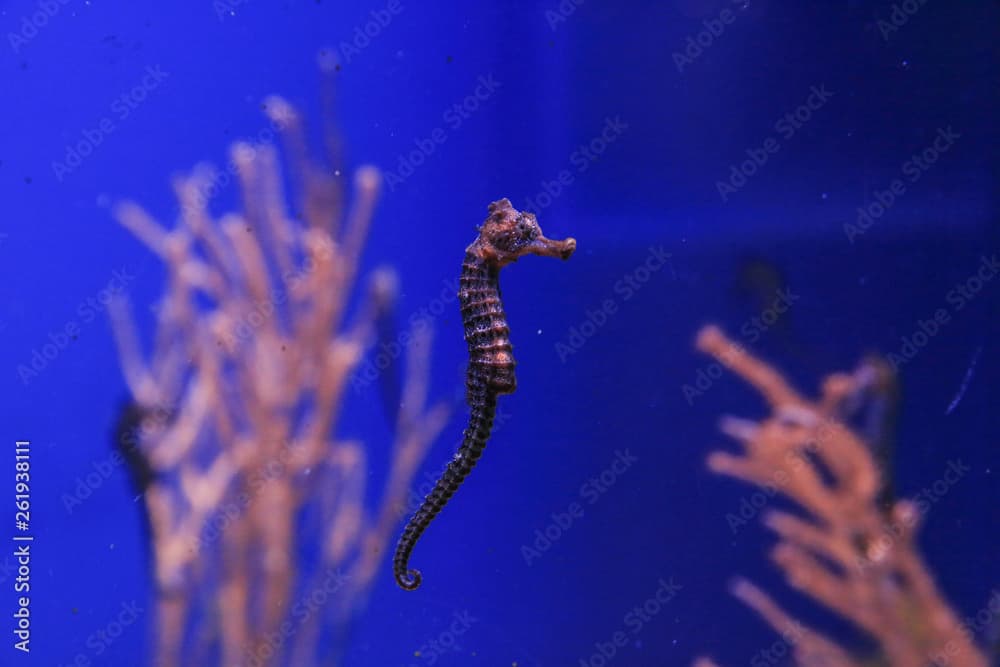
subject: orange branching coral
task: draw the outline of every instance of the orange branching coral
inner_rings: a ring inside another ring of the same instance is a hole
[[[129,311],[122,302],[111,311],[124,374],[137,404],[171,415],[143,432],[139,450],[155,474],[143,497],[150,518],[158,599],[158,666],[316,664],[321,640],[347,619],[375,576],[414,473],[448,416],[443,404],[427,407],[429,331],[425,325],[411,334],[396,439],[390,451],[386,486],[375,509],[365,506],[369,451],[361,442],[335,439],[346,385],[373,338],[373,321],[395,280],[387,271],[377,273],[352,318],[346,315],[381,178],[376,169],[364,166],[355,175],[353,200],[346,206],[340,171],[312,160],[298,115],[289,104],[275,96],[264,107],[285,143],[300,194],[300,220],[287,212],[277,152],[271,145],[238,143],[232,149],[232,165],[242,193],[242,211],[213,219],[206,202],[221,177],[205,165],[173,183],[182,210],[178,224],[168,231],[132,202],[117,206],[116,218],[164,260],[168,276],[165,296],[158,309],[156,339],[148,361],[143,358]],[[301,545],[321,544],[321,557],[299,562]]]
[[[696,345],[756,388],[770,405],[773,414],[759,423],[725,417],[721,429],[744,445],[742,456],[716,451],[707,459],[711,470],[780,492],[805,510],[803,516],[782,511],[769,511],[764,521],[780,538],[771,556],[791,585],[846,619],[878,642],[880,662],[895,667],[924,667],[931,664],[959,667],[986,667],[987,661],[937,589],[914,543],[920,513],[914,503],[903,500],[886,507],[878,502],[883,480],[867,444],[845,425],[845,419],[878,373],[869,362],[852,374],[834,374],[823,382],[821,397],[813,402],[799,395],[773,368],[749,354],[711,325],[699,333]],[[794,647],[795,663],[806,666],[842,667],[862,665],[866,660],[790,616],[768,594],[744,579],[733,584],[733,594],[756,611]]]

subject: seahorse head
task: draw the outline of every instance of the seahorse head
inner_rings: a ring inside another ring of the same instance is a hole
[[[509,200],[504,198],[490,204],[488,208],[488,216],[479,229],[480,235],[474,245],[482,257],[500,267],[515,261],[522,256],[530,254],[568,259],[573,253],[576,247],[576,239],[555,240],[546,238],[542,233],[534,214],[515,210]]]

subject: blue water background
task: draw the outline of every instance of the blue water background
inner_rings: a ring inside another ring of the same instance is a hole
[[[426,581],[416,594],[399,591],[386,567],[353,631],[345,662],[349,665],[430,665],[426,646],[463,613],[475,619],[440,665],[578,665],[621,629],[630,637],[609,665],[681,665],[704,653],[727,665],[746,665],[777,637],[725,591],[733,575],[749,575],[810,621],[840,633],[844,627],[789,590],[766,557],[772,539],[756,519],[735,532],[726,520],[754,490],[705,471],[706,454],[726,444],[715,423],[723,412],[760,417],[764,406],[739,380],[724,378],[691,402],[682,392],[709,363],[691,347],[699,325],[717,321],[734,334],[760,309],[737,288],[746,256],[765,257],[799,299],[779,324],[751,344],[809,392],[828,371],[848,369],[867,351],[895,352],[939,308],[949,309],[951,320],[905,367],[895,482],[903,495],[921,492],[959,459],[970,471],[928,511],[920,542],[943,590],[963,615],[976,613],[1000,584],[997,300],[999,279],[991,282],[959,312],[946,296],[998,248],[996,198],[999,5],[995,2],[931,0],[891,32],[892,2],[568,2],[557,19],[558,2],[409,3],[356,52],[343,49],[387,2],[69,2],[54,5],[35,32],[23,28],[44,2],[0,2],[0,263],[3,447],[30,438],[33,454],[32,652],[28,659],[11,649],[12,575],[2,575],[0,665],[64,665],[81,652],[100,665],[136,665],[148,656],[151,595],[137,504],[121,469],[71,513],[64,504],[79,479],[109,455],[109,433],[124,386],[106,312],[82,305],[123,274],[147,341],[164,274],[159,260],[111,219],[109,204],[129,197],[168,223],[177,213],[168,178],[205,159],[224,166],[229,143],[267,128],[259,104],[279,92],[316,121],[321,111],[316,52],[325,47],[341,52],[337,112],[351,168],[367,162],[392,171],[439,127],[446,137],[403,182],[385,189],[364,257],[365,270],[391,263],[401,275],[400,320],[448,292],[488,202],[507,195],[518,208],[535,201],[546,233],[578,238],[579,252],[566,264],[530,258],[504,272],[503,285],[519,367],[517,394],[500,399],[505,421],[475,472],[413,553]],[[866,232],[849,241],[847,224],[947,127],[961,136]],[[433,394],[452,401],[460,394],[466,353],[456,303],[435,320]],[[391,434],[372,394],[352,397],[338,435],[363,438],[383,452]],[[521,549],[574,501],[585,511],[543,555],[528,565]],[[146,610],[141,618],[98,657],[88,639],[132,600]],[[780,148],[723,202],[718,184],[771,137]],[[682,587],[636,634],[625,615],[656,592],[661,578]],[[620,449],[638,459],[591,505],[580,487],[611,465]],[[832,95],[787,139],[774,124],[824,86]],[[460,407],[418,476],[435,473],[451,454],[465,418]],[[30,378],[21,369],[71,321],[79,335]],[[69,174],[55,166],[107,117],[113,128]],[[670,261],[630,293],[619,285],[647,260],[651,247],[670,254]],[[617,310],[570,354],[559,351],[608,299]],[[580,162],[578,150],[601,133],[609,119],[624,128],[595,161]],[[456,127],[445,114],[489,79],[495,89]],[[116,100],[142,82],[150,68],[161,73],[146,99],[124,115]],[[0,455],[6,545],[12,458]],[[571,182],[550,202],[537,196],[566,170]],[[230,185],[214,203],[216,213],[235,207],[237,191]],[[734,19],[705,38],[724,9]],[[966,376],[970,381],[956,408],[946,414]],[[690,40],[704,44],[677,66]]]

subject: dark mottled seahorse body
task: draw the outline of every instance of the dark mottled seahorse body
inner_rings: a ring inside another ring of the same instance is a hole
[[[528,254],[568,258],[575,249],[575,239],[557,241],[544,238],[533,214],[517,212],[506,198],[489,205],[489,215],[479,230],[481,235],[467,248],[460,279],[459,298],[469,356],[466,383],[466,396],[470,409],[470,418],[460,447],[431,492],[405,527],[398,543],[393,561],[394,575],[398,584],[406,590],[415,590],[421,583],[420,571],[408,568],[409,558],[418,539],[472,470],[486,446],[492,427],[499,395],[512,393],[516,389],[515,365],[507,322],[500,295],[499,272],[502,267]]]

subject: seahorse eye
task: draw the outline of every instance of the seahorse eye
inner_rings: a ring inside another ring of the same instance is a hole
[[[537,234],[537,228],[529,220],[522,216],[518,221],[516,229],[517,240],[521,243],[533,241]]]

